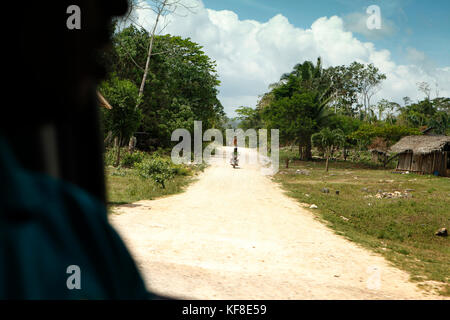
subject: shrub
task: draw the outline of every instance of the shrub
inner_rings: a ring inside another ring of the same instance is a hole
[[[139,163],[141,163],[144,159],[146,154],[144,152],[137,150],[132,153],[127,152],[127,153],[124,154],[121,161],[121,165],[124,167],[128,167],[129,168],[134,166]]]
[[[188,168],[182,165],[173,165],[172,168],[174,175],[181,176],[187,176],[191,174],[191,170]]]
[[[105,166],[114,166],[114,165],[116,158],[116,152],[117,152],[115,148],[109,148],[105,150],[104,155],[104,162]]]
[[[174,177],[175,175],[175,171],[173,165],[170,160],[170,158],[165,158],[155,155],[150,158],[151,159],[146,159],[140,163],[137,163],[135,166],[138,171],[140,176],[144,178],[150,178],[158,184],[164,189],[166,181]]]

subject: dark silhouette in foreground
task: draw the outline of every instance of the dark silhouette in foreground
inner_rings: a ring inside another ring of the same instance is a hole
[[[32,2],[21,8],[20,25],[10,32],[8,64],[14,68],[6,77],[9,87],[4,93],[12,99],[5,107],[9,110],[0,117],[0,299],[157,299],[161,298],[148,292],[134,262],[122,241],[106,220],[105,189],[96,89],[97,84],[106,74],[97,61],[99,52],[108,45],[112,17],[126,13],[128,3],[124,0],[82,0],[80,1]],[[71,5],[78,5],[81,10],[81,29],[68,30],[66,23],[69,16],[66,9]],[[80,269],[79,278],[72,278],[75,274],[72,265]]]

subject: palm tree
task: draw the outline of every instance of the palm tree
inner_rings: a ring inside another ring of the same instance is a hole
[[[288,96],[292,96],[296,92],[313,92],[314,96],[313,104],[308,115],[316,124],[317,129],[321,127],[325,121],[331,114],[328,109],[328,105],[332,98],[332,91],[330,85],[324,85],[326,79],[322,69],[322,61],[319,56],[315,65],[310,61],[305,61],[294,66],[293,70],[289,73],[283,74],[281,78],[281,82],[284,83],[283,93]],[[311,149],[311,136],[299,139],[299,152],[302,159],[308,160],[312,158]]]
[[[323,72],[321,58],[319,57],[315,65],[312,61],[307,61],[295,65],[290,73],[286,73],[281,76],[280,81],[272,86],[273,101],[277,101],[286,98],[291,98],[296,94],[307,94],[312,97],[311,102],[304,114],[313,124],[313,132],[317,131],[323,126],[325,121],[331,114],[328,106],[333,97],[332,87],[328,75]],[[312,158],[311,151],[311,134],[303,132],[300,136],[292,139],[299,144],[299,150],[300,158],[304,160],[308,160]]]
[[[326,161],[326,167],[325,169],[328,173],[329,163],[329,159],[334,149],[342,146],[345,142],[345,136],[344,132],[340,129],[331,130],[328,128],[323,128],[320,132],[316,133],[311,136],[311,141],[313,145],[325,151]]]

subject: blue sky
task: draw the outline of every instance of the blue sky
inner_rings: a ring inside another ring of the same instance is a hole
[[[377,5],[381,8],[382,19],[388,21],[393,30],[389,35],[375,38],[368,38],[362,34],[354,33],[355,37],[363,41],[369,41],[374,43],[376,47],[390,50],[394,61],[401,62],[407,58],[406,48],[413,48],[424,53],[437,67],[450,66],[450,0],[435,0],[431,1],[419,0],[297,0],[204,0],[205,7],[216,10],[230,10],[236,13],[240,20],[248,19],[265,22],[277,14],[281,13],[296,27],[304,29],[309,28],[314,21],[320,17],[337,15],[343,17],[353,13],[365,14],[366,8],[371,5]]]
[[[406,95],[414,101],[423,99],[423,94],[417,88],[419,82],[426,82],[430,84],[435,95],[450,97],[450,20],[447,16],[450,11],[450,0],[435,0],[427,2],[422,0],[279,0],[182,0],[197,7],[193,10],[168,17],[170,22],[163,32],[188,38],[202,46],[206,54],[217,63],[217,72],[221,81],[219,98],[229,116],[234,116],[236,108],[243,106],[255,107],[260,96],[266,92],[270,84],[278,81],[283,73],[290,71],[295,64],[308,60],[315,61],[320,56],[325,67],[333,65],[348,65],[354,61],[374,64],[387,78],[374,98],[373,104],[384,98],[401,104]],[[383,27],[379,30],[369,30],[365,24],[369,16],[365,10],[372,5],[379,5],[381,12]],[[136,13],[140,22],[150,31],[156,18],[151,10],[138,10]]]

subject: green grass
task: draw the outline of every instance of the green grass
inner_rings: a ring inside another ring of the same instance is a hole
[[[141,177],[136,169],[130,168],[116,168],[109,166],[105,168],[106,173],[107,195],[107,201],[110,209],[114,210],[114,206],[131,203],[141,200],[149,200],[182,192],[188,184],[195,180],[195,176],[199,171],[203,171],[204,166],[194,166],[188,170],[188,174],[178,175],[166,182],[166,185],[164,189],[158,184],[157,184],[151,179],[145,179]]]
[[[407,174],[409,175],[393,174],[391,170],[385,170],[379,167],[347,162],[330,162],[330,171],[326,174],[323,161],[306,162],[294,161],[290,163],[289,169],[284,169],[284,162],[280,160],[280,171],[273,179],[280,183],[289,195],[297,199],[302,203],[316,204],[318,216],[325,221],[338,233],[382,255],[396,266],[409,272],[412,280],[422,282],[423,287],[430,289],[432,285],[427,285],[426,279],[441,283],[440,293],[450,297],[450,239],[433,235],[440,227],[450,228],[450,178]],[[378,190],[387,192],[402,191],[412,189],[410,198],[378,199],[374,197]],[[310,171],[310,175],[295,174],[297,169],[306,169]],[[330,194],[322,193],[322,188],[329,188]],[[363,191],[362,188],[368,188],[369,192]],[[339,196],[334,192],[340,190]],[[286,155],[281,153],[281,158]]]

